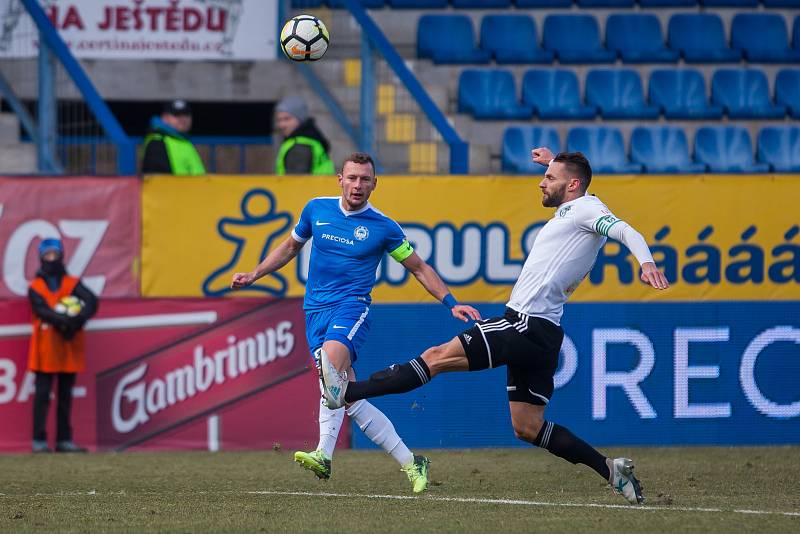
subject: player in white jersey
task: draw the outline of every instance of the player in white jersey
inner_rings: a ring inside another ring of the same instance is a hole
[[[544,419],[544,412],[553,392],[553,381],[563,336],[560,324],[564,303],[592,268],[600,249],[609,237],[624,243],[638,260],[642,268],[641,279],[659,291],[668,287],[667,278],[657,269],[644,238],[628,224],[615,217],[598,198],[587,194],[591,178],[591,167],[582,153],[563,153],[554,157],[549,149],[539,148],[532,151],[533,160],[549,167],[539,186],[543,194],[542,205],[556,209],[554,216],[540,231],[511,294],[504,316],[480,321],[445,344],[428,349],[419,357],[403,365],[394,365],[371,376],[369,380],[349,383],[323,356],[320,375],[326,401],[329,407],[381,395],[406,392],[424,385],[439,373],[455,371],[474,371],[507,365],[507,389],[512,423],[516,436],[574,464],[582,463],[592,468],[632,504],[642,504],[644,500],[640,484],[633,473],[633,461],[626,458],[609,459],[564,427]],[[337,396],[330,391],[341,391]]]

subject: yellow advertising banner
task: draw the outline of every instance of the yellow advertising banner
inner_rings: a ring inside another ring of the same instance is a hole
[[[776,175],[702,175],[694,176],[597,176],[589,188],[618,216],[641,232],[673,285],[667,292],[652,291],[638,280],[638,263],[625,247],[609,239],[589,276],[573,296],[572,301],[601,301],[800,300],[800,212],[795,203],[800,194],[800,176]],[[289,236],[306,202],[317,196],[337,196],[340,191],[336,177],[215,176],[201,177],[147,176],[143,184],[142,295],[147,297],[227,295],[232,273],[252,270],[267,251]],[[541,207],[540,177],[381,176],[370,203],[401,225],[418,253],[439,272],[459,300],[470,302],[505,302],[537,233],[556,210]],[[431,298],[401,266],[386,256],[379,269],[373,297],[376,302],[425,302]],[[237,296],[303,295],[311,246],[307,244],[296,260]]]

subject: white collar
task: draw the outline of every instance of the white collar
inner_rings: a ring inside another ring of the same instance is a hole
[[[365,205],[361,208],[357,210],[353,211],[348,211],[343,208],[343,200],[341,196],[338,199],[338,206],[343,215],[347,217],[365,212],[367,210],[372,208],[372,207],[368,200]]]

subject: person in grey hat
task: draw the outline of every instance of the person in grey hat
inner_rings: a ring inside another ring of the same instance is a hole
[[[277,128],[284,139],[279,148],[276,162],[275,173],[279,175],[294,174],[309,174],[326,175],[335,174],[335,168],[329,156],[329,142],[316,126],[314,119],[309,116],[308,108],[305,101],[300,96],[289,96],[280,101],[277,105],[275,111]]]
[[[202,160],[194,146],[187,136],[192,124],[192,112],[188,103],[180,98],[165,104],[160,117],[151,117],[150,130],[144,140],[143,153],[141,168],[143,174],[157,173],[162,174],[189,175],[199,175],[207,173]]]

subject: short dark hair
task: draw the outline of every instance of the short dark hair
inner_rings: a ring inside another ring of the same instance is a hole
[[[567,167],[568,172],[572,173],[580,181],[584,191],[586,191],[591,183],[592,173],[590,163],[583,153],[579,152],[564,152],[556,155],[552,161],[562,163]]]
[[[375,164],[372,157],[368,153],[362,152],[354,152],[347,157],[342,163],[340,174],[343,174],[343,169],[347,162],[352,162],[358,164],[369,164],[372,166],[373,174],[375,174]]]

